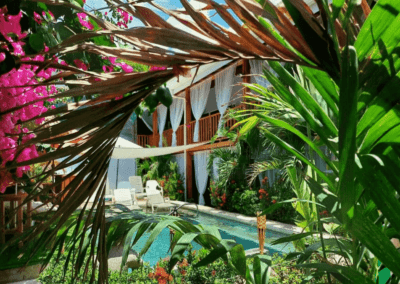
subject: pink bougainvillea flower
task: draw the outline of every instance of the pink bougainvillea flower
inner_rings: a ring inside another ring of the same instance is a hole
[[[132,21],[133,19],[132,15],[131,17],[130,15],[129,20]]]
[[[4,61],[6,57],[5,53],[4,52],[0,52],[0,62]]]
[[[38,13],[34,12],[33,11],[34,19],[40,26],[42,22],[42,19],[40,15]]]
[[[54,19],[55,19],[55,17],[53,13],[49,10],[50,11],[47,11],[50,16]]]
[[[81,69],[85,71],[89,70],[88,69],[88,68],[80,59],[76,59],[73,61],[76,66]]]
[[[113,66],[109,66],[103,65],[105,66],[102,66],[103,71],[107,73],[108,72],[112,72],[114,70]]]
[[[77,13],[77,14],[79,21],[81,24],[83,26],[90,30],[93,30],[94,28],[93,24],[88,21],[87,19],[87,15],[84,13]]]
[[[47,52],[49,51],[49,49],[44,42],[44,51]]]
[[[25,53],[22,47],[22,46],[26,44],[22,42],[12,42],[11,45],[13,46],[14,50],[14,55],[18,55],[23,56],[25,55]]]
[[[115,100],[119,100],[123,98],[123,95],[115,97]]]
[[[150,69],[150,71],[156,71],[165,70],[168,68],[164,66],[159,67],[161,66],[151,66]]]
[[[109,60],[111,64],[115,65],[116,63],[116,61],[117,57],[108,57],[108,61]]]
[[[107,16],[108,12],[104,12],[106,13],[103,15]]]
[[[124,72],[129,73],[133,71],[133,67],[125,63],[120,63],[120,65]]]
[[[13,34],[17,35],[19,39],[25,38],[27,34],[21,32],[21,27],[19,23],[22,16],[22,12],[16,15],[7,15],[7,9],[5,6],[2,10],[0,7],[0,32],[8,41],[13,42],[13,40],[9,35],[9,34]]]

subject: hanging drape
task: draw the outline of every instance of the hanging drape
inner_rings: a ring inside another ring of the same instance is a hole
[[[191,108],[194,116],[196,120],[194,131],[193,143],[194,142],[198,142],[199,140],[199,121],[205,109],[207,102],[211,85],[212,77],[210,77],[201,83],[191,88],[190,90]]]
[[[185,100],[181,99],[174,98],[172,103],[170,107],[170,118],[173,131],[172,138],[172,145],[170,146],[176,146],[177,144],[176,131],[177,131],[179,126],[182,119],[184,108],[184,101]]]
[[[267,64],[265,60],[250,60],[251,73],[257,84],[265,88],[266,88],[271,84],[263,77],[262,77],[264,73],[263,72],[263,68],[265,67],[269,69]]]
[[[230,100],[231,96],[231,92],[233,84],[236,67],[237,64],[234,64],[220,72],[215,75],[215,89],[217,106],[220,114],[221,114],[218,129],[222,126],[222,119],[225,112],[228,107]]]
[[[271,188],[274,183],[275,183],[276,177],[278,174],[279,176],[279,170],[268,170],[258,175],[258,177],[260,181],[261,184],[264,177],[268,177],[268,183]]]
[[[148,110],[146,110],[148,109],[144,110],[141,118],[144,123],[148,128],[149,130],[153,131],[152,124],[152,115],[150,115]]]
[[[219,177],[219,167],[218,163],[220,162],[220,158],[218,157],[216,158],[214,158],[213,162],[213,166],[212,177],[214,181],[217,181]]]
[[[163,136],[162,134],[164,130],[165,125],[167,116],[167,112],[168,108],[167,107],[163,105],[159,105],[157,108],[157,112],[158,116],[157,117],[158,127],[160,138],[159,143],[159,147],[162,147],[162,140]]]
[[[208,175],[206,167],[207,165],[208,151],[203,151],[205,152],[200,152],[194,153],[195,178],[196,184],[199,194],[199,205],[205,205],[204,194],[205,193],[208,180]]]
[[[184,154],[178,154],[173,156],[172,160],[178,164],[178,172],[181,176],[184,187],[185,188],[186,188],[185,175],[185,169],[184,158]]]

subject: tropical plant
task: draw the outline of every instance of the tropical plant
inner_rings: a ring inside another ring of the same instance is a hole
[[[274,87],[276,94],[267,91],[258,93],[271,98],[277,96],[291,105],[306,122],[315,136],[307,136],[284,120],[269,116],[267,111],[255,112],[243,129],[260,121],[282,128],[295,134],[326,162],[332,171],[330,175],[318,169],[312,160],[266,128],[260,127],[266,137],[308,165],[313,171],[309,174],[303,175],[318,205],[318,211],[326,210],[330,215],[330,220],[345,227],[348,237],[342,240],[320,240],[299,254],[298,263],[304,262],[314,253],[318,253],[325,263],[311,263],[301,264],[302,267],[318,268],[314,275],[327,274],[342,282],[351,283],[373,283],[379,281],[378,272],[387,266],[393,273],[388,281],[396,284],[399,280],[399,270],[395,263],[399,260],[400,254],[389,240],[398,236],[397,221],[399,205],[397,187],[391,172],[399,166],[397,141],[394,135],[398,133],[397,106],[393,104],[393,83],[397,81],[397,72],[396,65],[384,60],[396,51],[392,45],[388,32],[396,22],[393,17],[388,23],[382,24],[382,14],[389,15],[385,5],[400,8],[390,1],[378,1],[359,33],[348,39],[343,47],[330,50],[338,66],[325,72],[303,66],[301,69],[326,104],[325,110],[304,87],[298,83],[293,75],[276,62],[268,62],[272,69],[279,75],[279,79],[268,70],[264,70],[265,76]],[[309,26],[300,26],[302,18],[294,5],[285,2],[287,8],[304,36],[310,33]],[[344,257],[346,261],[340,265],[332,265],[327,253],[328,250]],[[339,161],[332,161],[318,146],[325,145]],[[326,10],[326,21],[336,19],[338,12]],[[335,34],[330,34],[334,46],[339,47],[339,40]],[[348,13],[343,22],[347,32],[351,32],[352,27],[348,25]],[[378,34],[372,32],[370,27],[381,28]],[[305,233],[303,237],[319,233],[314,231]],[[286,239],[296,240],[301,236]],[[381,53],[388,54],[381,58]],[[349,3],[349,9],[354,7]],[[376,77],[378,71],[381,77]]]
[[[51,249],[60,244],[65,231],[61,230],[75,210],[97,191],[96,210],[92,209],[88,219],[84,210],[73,219],[79,224],[69,237],[75,240],[80,237],[82,241],[75,254],[82,256],[91,248],[86,266],[99,265],[98,283],[107,282],[107,230],[103,197],[105,193],[106,171],[116,139],[132,112],[145,97],[151,94],[168,80],[177,75],[186,75],[190,68],[216,61],[244,58],[269,59],[271,67],[277,72],[282,83],[267,71],[267,77],[277,90],[301,115],[318,136],[318,144],[285,123],[262,114],[256,115],[270,124],[285,128],[297,135],[325,160],[338,180],[332,179],[317,169],[307,158],[264,128],[264,135],[311,167],[325,183],[321,185],[312,176],[306,179],[316,199],[352,236],[352,254],[346,255],[352,265],[348,267],[323,263],[310,263],[302,266],[318,268],[317,273],[325,272],[345,283],[374,283],[379,270],[384,266],[392,271],[391,280],[394,284],[400,275],[400,254],[390,241],[399,231],[398,173],[399,169],[398,153],[399,121],[396,88],[398,82],[397,41],[400,5],[398,1],[379,0],[371,11],[366,1],[346,1],[334,0],[331,7],[326,0],[317,1],[319,12],[316,16],[303,1],[283,0],[285,8],[277,8],[268,1],[260,0],[260,4],[249,0],[225,0],[227,7],[210,0],[205,9],[213,9],[235,32],[214,23],[184,0],[182,4],[188,15],[166,9],[153,2],[148,3],[201,34],[201,38],[175,28],[149,8],[137,5],[138,0],[126,4],[115,0],[117,6],[141,20],[145,27],[123,30],[72,3],[46,0],[37,3],[40,8],[45,4],[62,12],[65,6],[74,11],[63,18],[69,21],[90,21],[96,29],[69,35],[60,43],[56,42],[44,53],[47,61],[29,62],[41,68],[52,67],[64,71],[36,85],[45,85],[66,77],[66,82],[77,87],[49,97],[54,98],[87,96],[86,108],[61,107],[34,117],[41,118],[56,114],[61,115],[25,134],[36,136],[24,144],[17,146],[17,153],[34,144],[59,144],[57,150],[39,157],[23,161],[16,159],[2,165],[1,172],[13,174],[15,168],[66,157],[56,168],[44,170],[46,175],[75,163],[84,162],[71,174],[78,175],[66,189],[66,194],[55,214],[43,219],[42,224],[2,246],[2,253],[9,245],[38,239],[37,248],[50,245]],[[166,70],[152,71],[144,73],[102,73],[84,69],[82,63],[77,61],[81,69],[52,62],[51,55],[67,56],[72,54],[94,54],[124,59],[149,65],[166,66]],[[269,277],[268,268],[270,262],[266,256],[257,256],[252,267],[245,265],[243,247],[221,241],[200,264],[206,264],[229,251],[238,273],[251,283],[266,283]],[[289,62],[299,64],[321,94],[338,123],[331,119],[281,65],[273,61]],[[2,73],[19,66],[20,58],[3,48],[9,41],[1,38]],[[41,194],[36,189],[37,185],[13,176],[14,180],[22,183],[29,196],[25,203]],[[38,98],[1,111],[2,118],[23,108],[48,99]],[[337,163],[331,162],[318,148],[320,141],[339,159]],[[111,36],[132,44],[132,49],[119,48],[109,44]],[[10,13],[19,13],[18,1],[7,4]],[[186,234],[181,237],[181,244],[194,235]],[[72,74],[83,74],[79,80],[68,77]],[[241,27],[231,12],[245,24]],[[79,271],[83,264],[79,261],[74,268]],[[76,18],[75,11],[88,15]],[[289,85],[296,95],[292,94],[285,85]],[[174,265],[176,258],[171,257],[170,265]],[[167,224],[161,221],[157,229]],[[8,12],[2,8],[2,17]],[[79,143],[68,143],[77,139]],[[36,30],[30,37],[35,38]],[[116,228],[114,223],[109,227]]]

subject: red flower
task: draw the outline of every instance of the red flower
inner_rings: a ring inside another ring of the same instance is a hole
[[[187,272],[184,270],[180,270],[181,275],[184,276],[185,276]]]
[[[234,179],[233,181],[232,179],[231,184],[235,184],[236,183]]]
[[[272,203],[275,204],[277,202],[274,198],[274,200],[272,200]]]
[[[213,277],[216,275],[216,271],[214,269],[211,273]]]

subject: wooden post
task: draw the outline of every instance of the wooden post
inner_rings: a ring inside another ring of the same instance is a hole
[[[4,202],[1,198],[0,201],[0,240],[3,245],[5,242],[5,209]]]
[[[26,225],[27,227],[31,227],[32,223],[32,216],[31,218],[32,212],[31,213],[32,209],[32,201],[29,201],[27,205],[27,218]]]
[[[191,106],[190,93],[190,89],[189,87],[185,89],[186,114],[186,119],[184,128],[185,127],[187,127],[186,136],[187,134],[186,140],[188,145],[192,143],[192,129],[187,126],[190,126],[191,118]],[[190,155],[190,152],[186,151],[186,180],[187,198],[193,198],[193,192],[192,187],[193,183],[192,174],[192,155]]]
[[[243,83],[250,83],[250,76],[248,76],[250,73],[250,64],[248,59],[243,59],[242,70],[243,79]],[[243,87],[243,104],[245,101],[244,97],[249,90],[246,86],[244,89]],[[244,107],[245,108],[247,108],[246,104]]]
[[[158,145],[157,136],[158,131],[157,114],[158,116],[157,111],[157,109],[156,109],[153,114],[153,137],[152,146],[156,146]]]
[[[23,209],[24,208],[20,207],[22,203],[22,196],[17,202],[19,209],[18,207],[17,218],[17,231],[20,233],[24,232],[23,231]]]

